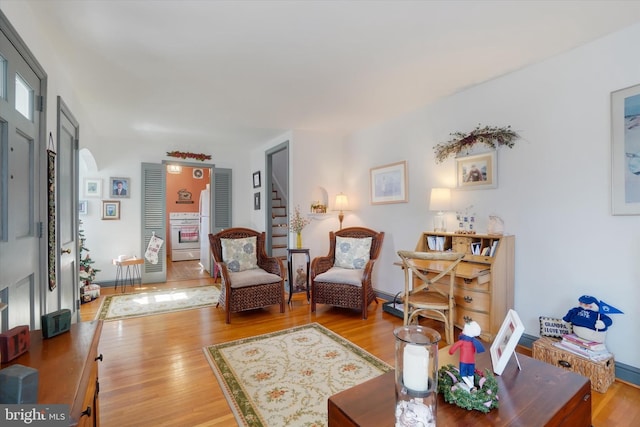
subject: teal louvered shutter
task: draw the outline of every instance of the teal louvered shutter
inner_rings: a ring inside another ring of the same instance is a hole
[[[141,167],[142,171],[141,183],[142,195],[141,220],[142,241],[141,256],[144,257],[148,244],[154,235],[164,241],[158,253],[158,262],[154,264],[145,259],[142,271],[142,283],[157,283],[166,281],[166,251],[167,249],[166,232],[165,171],[164,165],[160,164],[142,163]]]
[[[232,170],[223,168],[214,168],[213,185],[214,190],[213,193],[213,229],[212,233],[217,233],[232,226]]]

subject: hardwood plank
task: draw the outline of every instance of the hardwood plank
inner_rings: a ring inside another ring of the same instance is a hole
[[[223,309],[213,307],[104,323],[99,349],[105,358],[100,367],[100,414],[102,427],[139,426],[227,426],[235,424],[235,420],[215,377],[202,352],[204,346],[275,331],[312,322],[318,322],[393,366],[395,355],[393,330],[402,323],[401,319],[383,312],[381,304],[369,306],[369,319],[362,320],[360,314],[354,311],[319,305],[316,313],[311,313],[304,294],[295,294],[291,305],[281,315],[277,307],[232,314],[230,325],[225,324]],[[640,388],[616,381],[604,395],[593,391],[592,410],[594,427],[618,426],[623,427],[640,425]],[[205,278],[134,287],[134,291],[199,286],[214,282]],[[93,320],[105,295],[113,293],[113,288],[103,288],[99,299],[81,306],[82,320]],[[426,321],[429,326],[443,333],[441,323]],[[518,349],[523,353],[530,355],[530,350]]]

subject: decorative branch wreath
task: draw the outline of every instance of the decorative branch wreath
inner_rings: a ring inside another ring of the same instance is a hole
[[[479,142],[494,149],[500,146],[506,146],[510,148],[514,147],[515,141],[521,137],[509,126],[503,127],[496,127],[488,126],[482,127],[479,124],[474,130],[468,133],[457,132],[449,134],[454,137],[447,142],[437,144],[434,148],[436,156],[436,163],[441,163],[449,156],[458,154],[463,150],[469,149]]]
[[[198,160],[203,161],[212,159],[211,155],[207,155],[202,153],[196,153],[176,151],[171,151],[166,153],[167,156],[185,159],[189,158]]]
[[[462,379],[458,368],[450,364],[440,368],[438,372],[438,392],[443,394],[444,399],[448,403],[452,403],[462,408],[469,410],[473,409],[485,413],[491,412],[490,410],[499,406],[498,385],[495,377],[488,368],[484,373],[478,370],[474,371],[474,388],[469,391],[465,390],[461,385]]]

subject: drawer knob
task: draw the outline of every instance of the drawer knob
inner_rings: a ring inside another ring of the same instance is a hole
[[[472,283],[472,279],[464,278],[463,280],[465,284],[469,284]]]
[[[88,407],[81,413],[81,417],[88,416],[86,417],[90,417],[92,412],[92,411],[90,406],[86,406]]]
[[[101,354],[94,359],[96,361],[103,361],[103,355]]]
[[[563,360],[559,360],[558,363],[561,366],[565,368],[571,368],[571,363],[567,361]]]
[[[465,321],[465,323],[469,323],[473,320],[472,318],[468,316],[464,316],[463,318]]]
[[[463,298],[466,303],[471,303],[473,300],[473,298],[469,296],[464,296],[464,298]]]

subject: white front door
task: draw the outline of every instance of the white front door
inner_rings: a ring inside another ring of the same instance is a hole
[[[17,325],[29,325],[32,330],[40,327],[40,314],[44,309],[44,297],[47,287],[46,282],[46,207],[40,202],[42,194],[46,194],[46,167],[45,144],[41,129],[44,125],[44,114],[39,107],[42,103],[40,96],[46,85],[46,76],[37,63],[23,47],[20,52],[14,47],[17,35],[2,15],[0,31],[0,112],[0,300],[8,304],[8,308],[2,312],[0,328],[3,332]]]
[[[59,246],[55,250],[59,252],[58,291],[58,308],[63,309],[71,309],[72,317],[79,316],[78,303],[79,298],[78,231],[78,163],[79,127],[78,123],[62,99],[58,96],[58,114],[57,167],[56,185],[58,214],[57,219],[57,241]]]

